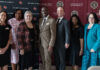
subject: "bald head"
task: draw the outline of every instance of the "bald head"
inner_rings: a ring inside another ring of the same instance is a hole
[[[64,8],[62,7],[58,7],[57,9],[57,13],[58,17],[63,17],[65,13],[64,12]]]
[[[48,14],[48,8],[46,7],[42,7],[41,10],[42,17],[46,17]]]

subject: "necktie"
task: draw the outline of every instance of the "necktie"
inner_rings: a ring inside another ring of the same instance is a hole
[[[60,17],[57,21],[57,25],[59,23],[60,19]]]
[[[43,26],[45,24],[46,20],[44,17],[42,24]]]

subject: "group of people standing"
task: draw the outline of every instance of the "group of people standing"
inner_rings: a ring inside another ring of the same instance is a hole
[[[54,54],[54,58],[56,69],[57,70],[65,70],[66,64],[66,57],[71,59],[69,61],[73,68],[73,70],[79,70],[79,67],[82,61],[82,66],[81,70],[86,70],[89,68],[87,67],[93,66],[100,65],[100,24],[98,24],[99,22],[97,15],[94,13],[90,13],[88,16],[88,25],[87,23],[84,27],[82,24],[78,15],[74,14],[71,17],[69,23],[64,17],[65,13],[63,7],[58,7],[57,10],[57,16],[58,16],[57,20],[56,20],[49,15],[49,12],[47,7],[42,7],[41,10],[41,14],[42,16],[39,21],[39,33],[37,33],[36,27],[35,26],[32,22],[32,16],[33,16],[31,11],[26,11],[23,16],[23,14],[22,10],[16,10],[14,14],[14,17],[8,20],[7,15],[8,14],[4,11],[1,11],[0,14],[0,70],[8,70],[8,66],[9,62],[11,62],[12,70],[32,70],[34,66],[34,50],[35,42],[37,37],[35,36],[39,36],[39,40],[40,46],[39,48],[42,61],[43,65],[42,63],[43,70],[51,70],[52,61],[51,57],[52,53]],[[70,54],[69,52],[70,57],[68,57],[66,56],[66,52],[69,47],[70,49]]]
[[[79,16],[75,14],[72,15],[69,22],[64,17],[65,13],[63,7],[58,7],[57,10],[57,14],[58,18],[56,20],[49,15],[48,13],[48,9],[45,7],[44,6],[41,10],[42,18],[41,17],[39,22],[40,34],[40,40],[41,44],[40,48],[43,65],[43,70],[51,70],[51,55],[52,51],[54,55],[55,67],[56,65],[56,70],[65,70],[66,64],[66,58],[70,58],[70,61],[69,61],[73,68],[73,70],[79,70],[79,66],[81,65],[81,70],[86,70],[91,66],[96,66],[100,65],[100,27],[99,20],[97,16],[94,12],[91,12],[88,16],[88,25],[87,23],[84,27],[81,22]],[[69,52],[70,57],[66,56],[66,52],[68,49],[69,47],[70,49],[70,54]]]
[[[7,19],[7,13],[5,11],[1,11],[0,14],[0,38],[1,36],[0,41],[0,70],[8,70],[8,65],[11,61],[12,70],[32,70],[33,65],[34,67],[34,61],[33,63],[34,57],[34,50],[35,42],[34,42],[36,38],[35,33],[36,35],[35,26],[32,22],[32,18],[33,20],[32,16],[33,16],[31,11],[26,11],[23,17],[23,13],[21,9],[20,11],[19,9],[15,11],[14,16],[14,17],[8,20]],[[24,16],[24,20],[23,18]]]

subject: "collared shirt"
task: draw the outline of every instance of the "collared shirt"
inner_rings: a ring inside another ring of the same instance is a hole
[[[58,24],[59,23],[62,21],[63,17],[60,17],[56,20],[58,21],[59,20]]]
[[[48,16],[43,18],[42,25],[48,20],[49,14]]]
[[[43,19],[46,19],[47,20],[49,16],[48,14],[48,16]]]

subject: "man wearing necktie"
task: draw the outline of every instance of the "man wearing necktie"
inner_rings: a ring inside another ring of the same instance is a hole
[[[69,23],[68,22],[64,17],[64,9],[62,7],[58,7],[57,9],[57,13],[58,17],[56,25],[56,39],[54,49],[54,55],[56,67],[56,70],[65,70],[65,63],[66,65],[65,58],[65,52],[66,50],[69,46],[70,40],[70,36],[69,38],[70,34]]]
[[[56,23],[54,19],[48,14],[48,9],[45,7],[44,6],[41,10],[42,18],[40,18],[39,22],[40,36],[41,46],[40,47],[40,51],[43,64],[43,70],[51,70],[51,54],[54,46],[56,35]]]

